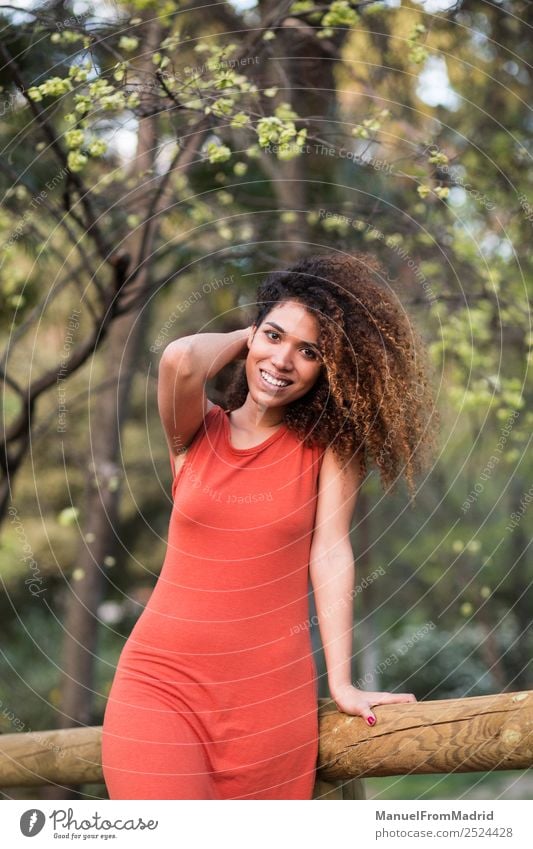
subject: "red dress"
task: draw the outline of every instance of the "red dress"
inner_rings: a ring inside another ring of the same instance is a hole
[[[284,423],[258,446],[238,450],[231,443],[228,413],[216,404],[207,414],[190,445],[172,484],[173,501],[165,560],[153,593],[123,648],[107,702],[102,733],[102,767],[110,799],[312,799],[318,748],[317,683],[310,637],[307,588],[310,546],[316,513],[318,475],[325,449],[306,446]]]

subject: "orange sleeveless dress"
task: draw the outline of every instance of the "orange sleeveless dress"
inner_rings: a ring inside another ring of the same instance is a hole
[[[107,702],[102,731],[102,767],[110,799],[312,799],[318,749],[317,680],[308,625],[308,566],[316,511],[318,476],[325,449],[305,446],[284,423],[258,446],[238,450],[231,443],[228,413],[216,404],[206,415],[187,450],[185,458],[172,483],[173,504],[164,563],[152,595],[123,647]]]

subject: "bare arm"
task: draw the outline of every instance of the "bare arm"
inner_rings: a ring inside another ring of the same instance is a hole
[[[411,693],[395,693],[362,691],[352,685],[351,676],[354,588],[355,578],[354,559],[349,533],[358,490],[362,480],[358,461],[355,456],[343,469],[329,447],[325,454],[320,472],[317,511],[310,558],[310,576],[313,587],[322,641],[325,653],[330,693],[339,710],[349,714],[359,714],[373,725],[376,718],[371,709],[372,705],[400,702],[414,702],[417,698]]]
[[[158,407],[168,444],[172,453],[177,454],[187,446],[200,426],[206,414],[213,405],[205,394],[205,383],[233,359],[244,356],[246,352],[246,342],[251,328],[244,328],[226,333],[208,333],[182,337],[168,344],[161,357],[158,374]]]
[[[342,469],[333,453],[332,449],[328,448],[323,459],[320,475],[316,520],[311,549],[310,576],[313,587],[322,641],[326,659],[329,689],[333,698],[338,690],[351,682],[352,637],[353,633],[353,592],[355,581],[354,558],[349,534],[359,481],[359,465],[355,460]]]
[[[321,636],[325,654],[328,677],[328,686],[333,699],[343,686],[351,684],[351,668],[353,629],[353,594],[355,579],[354,558],[350,541],[339,543],[328,551],[322,554],[315,552],[311,564],[311,572]]]
[[[167,346],[164,353],[174,345],[180,349],[185,348],[189,354],[192,365],[199,378],[202,382],[212,378],[227,364],[237,358],[244,356],[247,352],[246,342],[251,331],[251,326],[229,332],[213,332],[193,334],[179,339]]]

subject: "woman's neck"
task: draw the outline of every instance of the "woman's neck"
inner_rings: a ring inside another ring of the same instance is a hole
[[[239,427],[250,432],[270,429],[280,425],[284,420],[284,407],[269,407],[255,402],[249,392],[243,405],[239,408],[231,413],[233,422]]]

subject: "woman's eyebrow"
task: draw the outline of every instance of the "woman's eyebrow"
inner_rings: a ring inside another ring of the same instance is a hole
[[[284,329],[276,323],[271,321],[265,322],[265,323],[270,325],[282,333],[286,333]],[[320,351],[316,343],[311,342],[304,340],[300,340],[305,344],[315,349],[320,354]]]

